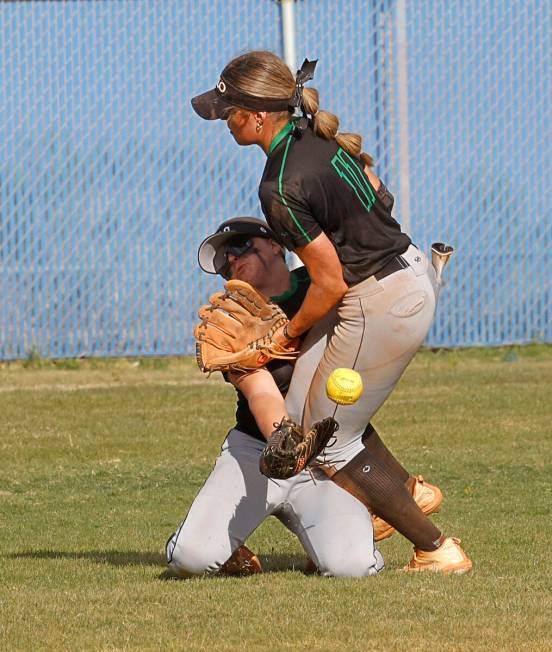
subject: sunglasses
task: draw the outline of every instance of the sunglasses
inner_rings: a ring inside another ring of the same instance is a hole
[[[244,254],[248,251],[253,247],[253,242],[250,236],[245,235],[234,238],[227,243],[224,249],[225,255],[227,259],[229,254],[234,256],[239,257]]]
[[[231,276],[231,267],[228,258],[228,254],[238,258],[254,248],[254,244],[250,235],[243,235],[241,236],[237,236],[228,241],[222,249],[222,257],[221,264],[217,266],[217,273],[221,274],[225,279],[229,279]]]

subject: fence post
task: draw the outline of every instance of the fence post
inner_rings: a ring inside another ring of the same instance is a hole
[[[284,49],[284,59],[286,63],[294,73],[297,69],[296,42],[295,19],[295,0],[281,0],[282,30],[282,37]],[[295,253],[291,252],[286,257],[287,264],[290,269],[294,269],[303,265],[299,257]]]
[[[294,73],[297,67],[296,48],[295,21],[295,10],[294,6],[295,0],[281,0],[282,28],[282,34],[284,50],[284,60]]]
[[[410,201],[409,141],[408,91],[407,50],[406,11],[406,0],[397,0],[397,70],[398,92],[398,115],[399,125],[398,132],[399,178],[400,186],[399,199],[400,221],[404,231],[409,233],[411,228]]]

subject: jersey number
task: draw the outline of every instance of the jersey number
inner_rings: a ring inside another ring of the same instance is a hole
[[[371,209],[375,202],[375,195],[364,173],[350,155],[340,147],[337,152],[330,162],[339,176],[349,185],[367,211]]]

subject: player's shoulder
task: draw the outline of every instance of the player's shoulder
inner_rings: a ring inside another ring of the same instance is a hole
[[[311,163],[314,164],[326,162],[338,151],[340,146],[334,138],[325,138],[320,135],[314,133],[312,129],[307,129],[296,139],[293,147],[290,151],[290,157],[295,160],[302,160],[307,157],[311,158]]]
[[[283,162],[279,169],[267,171],[261,180],[259,187],[259,198],[266,200],[273,197],[291,196],[299,198],[309,193],[310,189],[320,183],[321,167],[319,162],[309,156],[304,157],[305,156],[290,156],[287,161]]]

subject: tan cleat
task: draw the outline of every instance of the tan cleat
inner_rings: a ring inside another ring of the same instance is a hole
[[[243,545],[236,549],[232,555],[220,568],[219,573],[223,575],[236,576],[243,576],[250,575],[262,572],[262,566],[260,561],[257,556],[245,546]]]
[[[415,501],[424,514],[428,515],[439,511],[441,504],[443,501],[443,495],[439,487],[430,484],[425,481],[421,475],[414,477],[415,481],[412,494]]]
[[[442,492],[437,486],[427,483],[421,475],[415,477],[412,493],[414,499],[424,514],[428,515],[439,511],[443,498]],[[379,517],[374,514],[372,517],[375,541],[380,541],[390,537],[396,532],[395,528]]]
[[[414,572],[427,571],[440,572],[444,574],[460,574],[468,572],[472,569],[473,564],[460,546],[460,540],[454,537],[445,539],[438,549],[434,551],[424,551],[415,548],[412,560],[402,570],[408,572]]]
[[[374,534],[374,540],[377,542],[386,539],[390,537],[396,532],[395,528],[379,517],[373,514],[372,517],[372,522]]]

